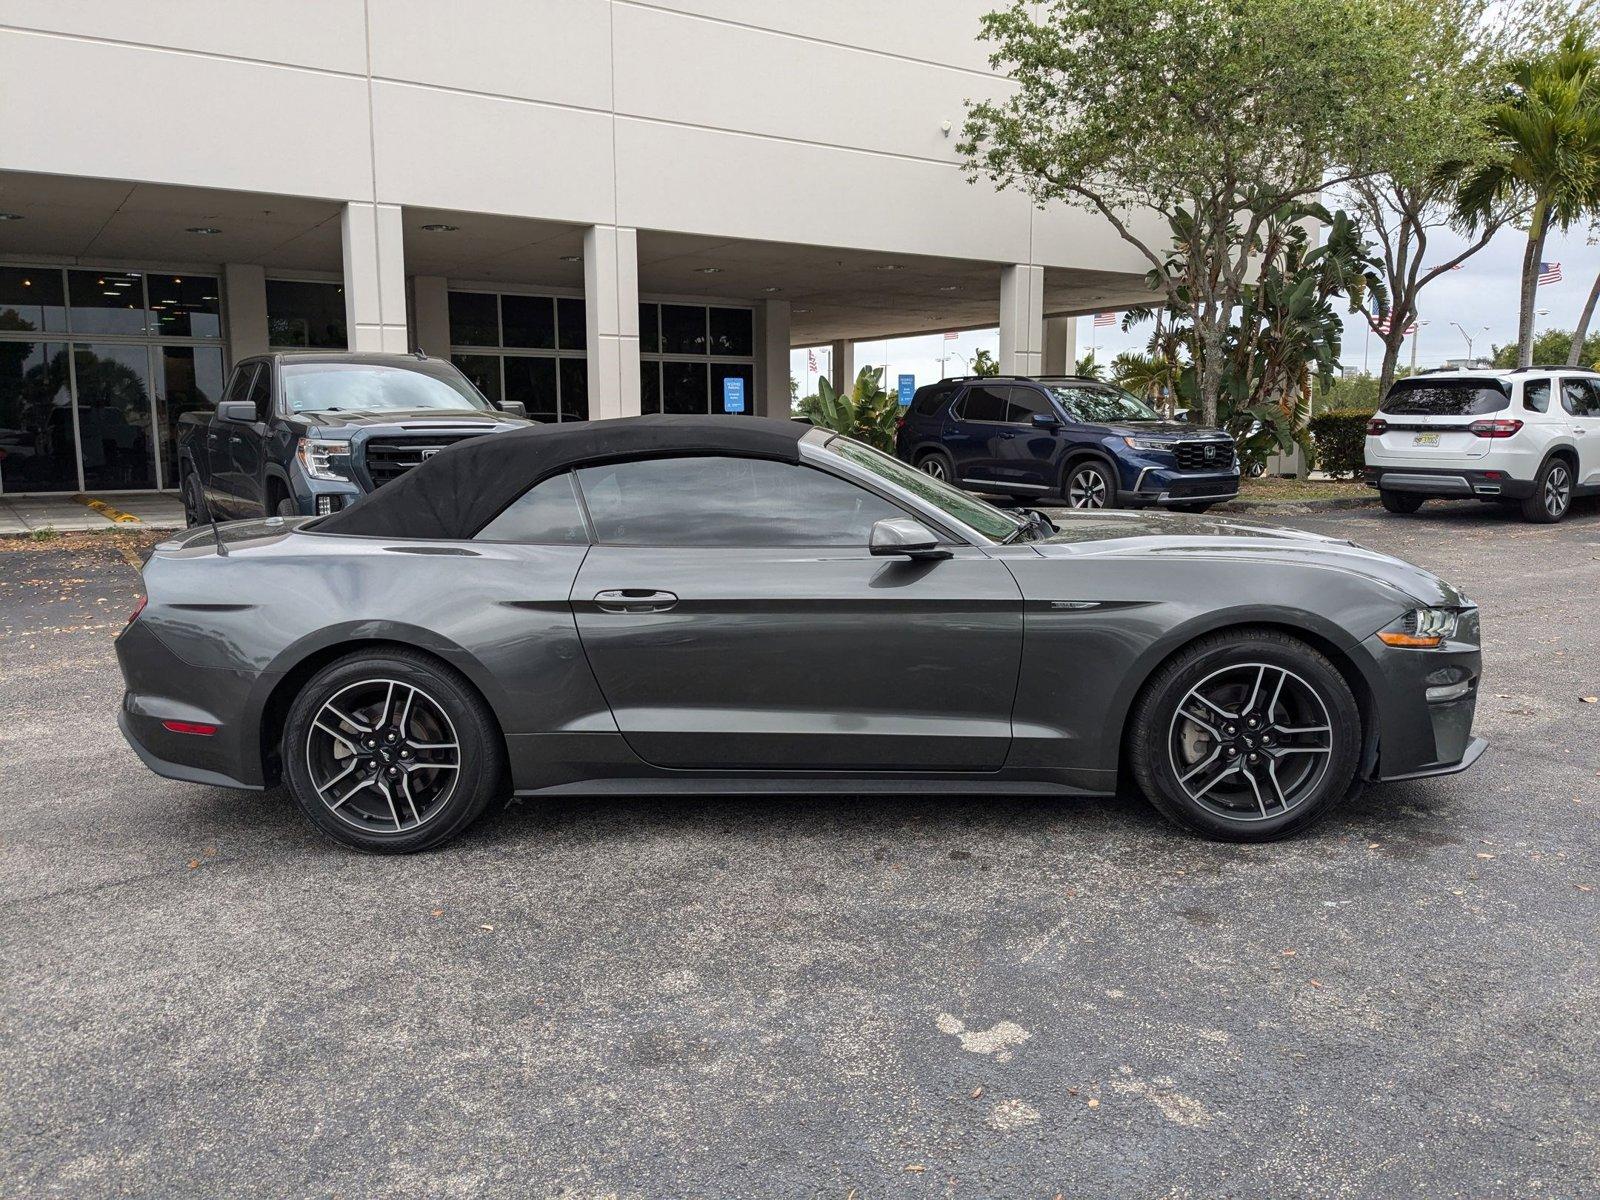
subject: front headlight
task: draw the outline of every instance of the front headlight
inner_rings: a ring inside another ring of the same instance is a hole
[[[1147,452],[1172,452],[1175,444],[1171,441],[1128,436],[1123,439],[1128,447],[1135,450]]]
[[[1435,648],[1456,636],[1460,617],[1459,610],[1439,608],[1418,608],[1407,613],[1377,635],[1386,645],[1414,648]]]
[[[298,457],[308,476],[320,480],[349,481],[352,477],[350,470],[350,444],[348,440],[335,440],[312,438],[301,438],[298,448]]]

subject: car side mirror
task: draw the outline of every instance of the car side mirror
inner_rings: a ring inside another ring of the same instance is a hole
[[[217,407],[217,415],[219,419],[229,422],[243,424],[255,424],[257,417],[256,406],[253,401],[221,401]]]
[[[950,550],[939,547],[935,534],[912,517],[881,519],[872,526],[869,539],[869,551],[872,556],[901,556],[917,559],[944,559],[952,556]]]
[[[1031,425],[1043,429],[1053,429],[1059,427],[1060,421],[1053,413],[1037,412],[1031,415]]]
[[[507,400],[499,403],[498,407],[503,413],[524,419],[528,418],[526,406],[522,401]]]

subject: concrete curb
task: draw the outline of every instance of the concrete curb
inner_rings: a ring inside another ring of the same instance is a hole
[[[180,523],[129,521],[130,522],[88,524],[83,522],[71,522],[58,525],[53,524],[21,529],[0,529],[0,538],[11,539],[23,539],[34,538],[45,542],[55,536],[80,533],[109,534],[137,532],[143,530],[159,532],[180,531],[186,527]]]

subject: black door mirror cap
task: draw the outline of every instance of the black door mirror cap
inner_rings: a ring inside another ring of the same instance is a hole
[[[228,422],[249,425],[255,424],[257,420],[256,405],[251,401],[225,401],[219,403],[217,407],[217,415],[219,419]]]
[[[1037,428],[1052,429],[1061,427],[1061,421],[1055,414],[1046,412],[1036,412],[1031,415],[1031,424]]]
[[[502,413],[527,420],[527,411],[526,406],[523,402],[511,400],[500,401],[497,406]]]

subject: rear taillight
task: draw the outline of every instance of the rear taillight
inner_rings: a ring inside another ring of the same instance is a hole
[[[1388,423],[1383,419],[1374,417],[1367,422],[1366,431],[1368,436],[1378,436],[1383,434],[1388,429]]]
[[[1523,426],[1523,421],[1516,419],[1498,419],[1474,422],[1468,426],[1468,431],[1476,436],[1495,439],[1513,437]]]
[[[147,596],[141,596],[138,601],[135,607],[129,615],[126,622],[130,624],[144,611],[148,601]]]
[[[904,416],[898,416],[895,421],[895,427],[897,431],[902,430],[905,426],[906,420]]]

